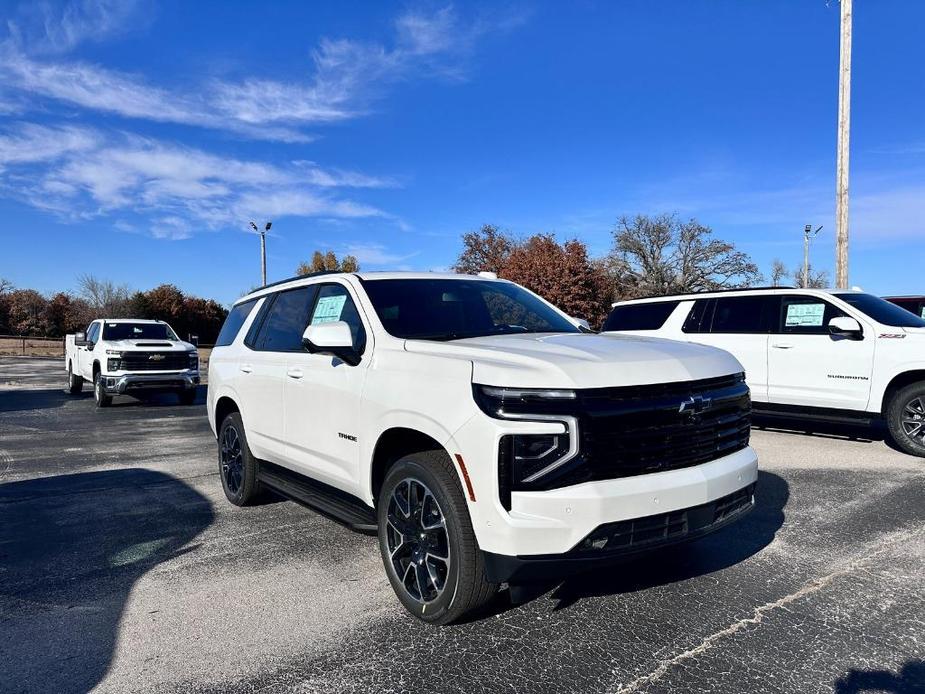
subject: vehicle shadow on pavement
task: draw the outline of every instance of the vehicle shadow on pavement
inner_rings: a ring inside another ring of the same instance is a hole
[[[872,425],[834,422],[813,422],[803,419],[778,416],[769,417],[764,415],[753,414],[753,428],[802,436],[848,440],[864,443],[882,443],[894,450],[905,453],[892,438],[884,422],[875,420]]]
[[[771,543],[785,520],[784,509],[789,498],[789,485],[781,476],[765,471],[759,471],[754,508],[746,517],[715,533],[699,540],[628,558],[617,564],[569,577],[554,590],[549,597],[558,601],[555,610],[566,609],[582,599],[644,590],[655,586],[673,583],[712,573],[737,564],[754,555]],[[623,571],[620,567],[631,566],[631,571]],[[545,591],[553,586],[547,584]]]
[[[884,692],[892,694],[920,694],[925,691],[925,660],[908,660],[897,673],[886,670],[851,670],[844,676],[834,682],[834,694],[860,694],[864,692]]]
[[[87,404],[93,408],[93,390],[86,390],[77,394],[71,394],[60,388],[48,389],[6,390],[0,391],[0,412],[11,412],[50,409],[63,407],[72,402],[91,401]],[[110,406],[114,408],[164,406],[179,406],[177,396],[173,393],[152,393],[142,394],[138,397],[132,396],[115,396]],[[195,402],[189,406],[205,405],[207,396],[207,385],[198,385]]]
[[[87,692],[102,680],[112,660],[124,607],[135,582],[150,569],[195,548],[187,544],[214,521],[214,513],[208,500],[185,483],[163,473],[140,469],[117,470],[64,475],[0,484],[0,563],[3,579],[0,589],[0,650],[3,654],[4,675],[0,680],[1,692]]]

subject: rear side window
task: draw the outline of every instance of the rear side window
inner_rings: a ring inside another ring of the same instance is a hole
[[[826,301],[812,296],[784,296],[781,302],[777,331],[786,334],[811,334],[828,335],[828,323],[832,318],[846,316],[844,312]]]
[[[680,301],[666,301],[664,302],[651,302],[634,304],[618,305],[611,312],[603,328],[604,331],[634,331],[657,330],[661,328],[671,314],[679,306]]]
[[[697,299],[682,327],[683,333],[700,333],[709,332],[715,300],[711,299]]]
[[[233,342],[257,301],[258,300],[254,299],[234,306],[229,313],[216,339],[215,346],[225,346],[229,345]]]
[[[712,320],[709,332],[724,334],[745,334],[768,333],[773,313],[779,299],[775,296],[740,296],[736,297],[721,297],[714,299],[715,303]]]
[[[255,340],[255,349],[266,351],[286,352],[303,350],[302,339],[317,287],[311,285],[278,293],[272,305],[268,310]]]

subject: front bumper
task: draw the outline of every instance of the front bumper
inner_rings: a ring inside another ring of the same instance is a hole
[[[133,374],[111,375],[102,376],[103,383],[106,393],[115,395],[141,391],[192,389],[196,388],[200,382],[199,372],[185,371],[177,372],[153,374]]]
[[[634,555],[697,539],[713,532],[741,518],[752,510],[755,504],[755,483],[711,502],[683,509],[630,520],[601,524],[569,552],[557,555],[509,556],[487,552],[483,553],[486,578],[491,582],[519,584],[560,579],[572,574],[613,563]]]

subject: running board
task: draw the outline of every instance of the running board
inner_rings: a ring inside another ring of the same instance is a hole
[[[880,419],[868,413],[818,408],[802,408],[795,406],[789,408],[785,406],[769,407],[765,404],[753,403],[753,417],[781,419],[796,423],[801,420],[823,423],[851,425],[862,427],[872,427]]]
[[[323,514],[357,531],[372,534],[377,533],[377,522],[374,510],[352,495],[316,480],[311,479],[276,464],[258,460],[257,478],[260,483],[283,496]]]

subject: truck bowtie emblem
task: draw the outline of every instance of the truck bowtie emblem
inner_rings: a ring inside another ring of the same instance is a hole
[[[149,355],[148,359],[152,361],[160,361],[165,359],[165,356],[160,354],[151,354],[153,355]]]
[[[712,403],[712,398],[706,398],[700,395],[694,395],[681,403],[678,412],[692,415],[701,413],[711,407]]]

